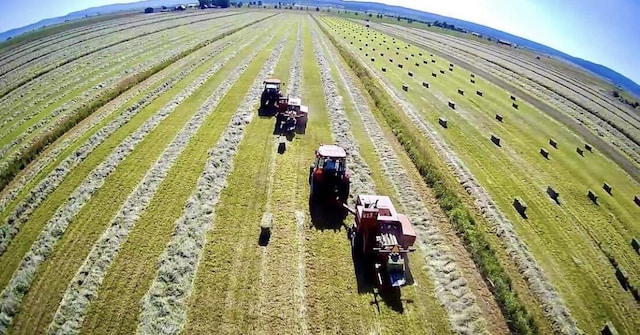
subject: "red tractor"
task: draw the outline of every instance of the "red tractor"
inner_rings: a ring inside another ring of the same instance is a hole
[[[346,163],[347,152],[341,147],[336,145],[321,145],[316,151],[315,161],[310,167],[309,181],[310,185],[310,202],[336,202],[343,204],[347,202],[350,188],[350,181]]]
[[[354,224],[350,230],[352,249],[355,257],[362,257],[365,263],[373,268],[378,288],[382,290],[401,287],[407,284],[407,257],[409,252],[416,251],[413,247],[416,237],[414,229],[412,225],[404,214],[397,213],[391,200],[388,196],[374,195],[357,195],[354,210],[344,205],[355,217]]]

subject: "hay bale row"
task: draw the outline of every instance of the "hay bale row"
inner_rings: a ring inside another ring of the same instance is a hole
[[[546,192],[552,200],[554,200],[558,205],[559,203],[559,193],[550,186],[548,186]]]
[[[455,109],[455,103],[451,101],[448,101],[448,107],[452,109]]]
[[[549,153],[546,149],[542,148],[541,147],[539,153],[545,158],[548,160],[549,158]]]
[[[611,195],[612,193],[612,188],[608,183],[604,182],[603,187],[603,188],[607,193]]]
[[[517,198],[514,198],[513,206],[516,210],[523,218],[527,218],[526,213],[527,208],[527,204],[519,197],[515,197]]]
[[[499,122],[503,122],[503,116],[499,114],[496,114],[495,117],[495,119],[499,121]]]
[[[557,145],[557,141],[551,138],[549,140],[549,144],[553,147],[557,149],[558,148]]]
[[[441,116],[438,120],[438,123],[444,128],[448,128],[448,124],[446,119],[442,117]]]
[[[501,143],[501,139],[493,134],[491,134],[490,137],[490,139],[495,145],[500,146],[501,146],[500,141]]]

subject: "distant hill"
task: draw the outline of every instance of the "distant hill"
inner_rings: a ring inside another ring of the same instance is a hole
[[[462,20],[402,7],[369,2],[358,2],[338,0],[307,0],[303,3],[312,6],[316,6],[342,8],[353,11],[374,11],[386,14],[393,14],[428,21],[445,21],[458,27],[498,39],[507,40],[520,46],[539,52],[562,59],[578,66],[637,96],[640,96],[640,85],[621,74],[605,66],[572,56],[536,42],[485,26]],[[27,26],[10,30],[0,34],[0,41],[46,26],[61,23],[67,20],[71,20],[99,14],[104,14],[122,11],[138,10],[147,7],[172,6],[196,1],[162,0],[146,0],[137,2],[122,4],[114,4],[91,8],[71,13],[61,17],[46,19]],[[263,1],[264,4],[273,4],[279,1]],[[284,3],[289,1],[280,1]]]

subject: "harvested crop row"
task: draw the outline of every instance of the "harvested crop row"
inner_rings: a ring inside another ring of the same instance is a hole
[[[196,134],[206,119],[215,109],[229,87],[234,84],[246,68],[239,68],[220,85],[185,125],[131,194],[111,222],[107,229],[93,247],[85,262],[71,282],[49,328],[49,332],[56,332],[61,330],[79,332],[87,308],[96,293],[109,266],[141,214],[147,207],[151,199],[155,194],[160,184],[179,156],[186,147],[192,136]],[[219,63],[222,66],[257,39],[256,35]],[[271,40],[266,38],[264,43],[257,47],[253,53],[242,61],[242,64],[249,64],[262,48]]]
[[[170,66],[170,69],[183,69],[176,73],[174,77],[161,84],[153,91],[146,92],[147,96],[134,103],[120,117],[105,127],[109,131],[102,132],[99,137],[87,140],[93,144],[89,147],[82,147],[76,150],[74,154],[73,165],[64,166],[69,163],[62,163],[55,169],[59,173],[71,171],[78,164],[105,139],[127,122],[147,105],[170,89],[175,84],[208,60],[228,48],[251,32],[251,30],[236,36],[234,33],[229,41],[220,40],[182,59]],[[168,75],[170,71],[163,71],[163,76],[154,76],[149,80],[120,96],[114,101],[101,110],[97,111],[95,116],[91,118],[89,122],[83,123],[66,135],[65,139],[38,159],[24,174],[5,191],[0,199],[0,212],[4,211],[7,207],[38,174],[49,164],[57,159],[61,154],[90,129],[98,125],[113,113],[121,109],[131,99],[148,90],[159,81],[164,79],[164,75]],[[46,191],[41,186],[37,186],[39,194],[43,192],[49,194],[65,176],[56,177],[52,174],[45,178],[54,186]],[[33,203],[35,199],[32,194],[26,203]],[[22,214],[15,212],[14,216],[18,217]],[[98,138],[103,139],[96,142]]]
[[[3,74],[9,71],[4,67],[10,68],[10,62],[15,63],[13,67],[15,68],[49,56],[63,49],[69,49],[83,43],[112,34],[118,33],[122,34],[123,31],[135,28],[154,25],[166,21],[173,21],[175,24],[176,17],[170,18],[157,18],[138,20],[134,21],[129,18],[124,19],[119,22],[111,22],[107,27],[95,27],[97,31],[92,32],[84,31],[77,34],[72,34],[62,38],[52,39],[51,44],[41,44],[39,47],[28,49],[28,55],[20,55],[20,53],[12,53],[13,59],[7,59],[2,62],[7,65],[2,67]],[[236,14],[226,13],[226,15],[221,15],[221,13],[216,13],[215,17],[220,18]],[[205,13],[203,14],[195,14],[189,15],[190,20],[197,16],[208,15],[211,13]],[[22,56],[25,58],[17,58]]]
[[[112,134],[131,119],[145,107],[170,89],[177,83],[203,64],[211,57],[221,52],[227,47],[231,45],[231,41],[222,47],[214,50],[206,57],[202,57],[198,62],[191,64],[169,80],[148,93],[137,102],[91,137],[72,154],[59,164],[52,172],[30,191],[29,195],[19,203],[8,217],[4,225],[0,227],[0,256],[5,252],[9,244],[18,232],[21,225],[27,221],[32,213],[47,196],[55,190],[65,177],[97,147]],[[57,152],[62,152],[66,149],[64,145],[59,147],[50,156],[52,160]],[[20,188],[13,192],[10,192],[6,195],[18,195]],[[80,137],[83,133],[77,131],[76,136]],[[66,147],[71,144],[71,139],[68,139]],[[27,184],[28,180],[23,180],[22,185]],[[109,114],[105,113],[105,117]]]
[[[69,64],[92,54],[112,47],[121,44],[141,38],[149,35],[162,33],[164,31],[177,28],[181,26],[191,25],[198,22],[213,20],[216,18],[206,18],[201,20],[189,21],[176,25],[165,27],[159,30],[152,31],[122,39],[119,39],[112,43],[108,43],[79,54],[75,54],[71,57],[47,67],[39,70],[36,72],[27,76],[21,76],[16,78],[16,82],[10,85],[7,85],[7,81],[11,78],[1,78],[0,83],[4,83],[7,88],[0,93],[0,98],[6,95],[27,83],[44,75],[61,66]]]
[[[0,330],[9,326],[24,296],[28,290],[38,268],[51,252],[57,242],[61,237],[74,216],[78,213],[96,191],[103,185],[105,180],[148,134],[152,131],[172,112],[176,109],[178,105],[192,94],[220,69],[221,64],[215,64],[192,83],[181,93],[173,99],[141,127],[121,143],[104,162],[94,169],[78,188],[70,195],[69,200],[59,208],[54,216],[47,224],[40,235],[15,272],[11,280],[0,296],[0,305],[3,309],[0,313]]]
[[[138,333],[147,334],[163,333],[170,329],[179,330],[185,321],[185,307],[192,290],[194,277],[206,239],[206,232],[213,228],[215,217],[215,206],[218,202],[220,193],[225,186],[227,177],[233,170],[233,159],[244,134],[244,129],[252,120],[255,106],[259,100],[262,88],[262,82],[275,67],[287,40],[283,39],[273,51],[246,95],[243,103],[231,120],[228,127],[222,135],[216,145],[211,151],[203,173],[196,184],[196,190],[188,200],[182,216],[178,219],[172,240],[168,244],[158,262],[159,267],[157,275],[143,300]]]
[[[9,161],[19,155],[25,150],[32,146],[34,142],[38,140],[37,134],[43,132],[49,132],[55,129],[68,120],[69,116],[73,116],[78,110],[98,97],[103,93],[119,85],[122,74],[116,73],[115,75],[103,81],[98,85],[86,90],[79,96],[75,97],[50,113],[43,117],[39,117],[39,121],[27,129],[8,144],[0,149],[0,156],[4,156],[3,160]],[[162,54],[157,50],[158,56],[152,58],[147,61],[130,66],[125,72],[134,74],[143,72],[164,61],[172,58],[190,46],[190,43],[183,43],[181,48],[167,49],[170,51],[166,54]],[[230,28],[219,32],[223,34],[234,27]],[[48,127],[40,130],[44,125],[48,125]],[[4,169],[4,165],[0,165],[0,170]],[[21,144],[19,148],[14,148],[19,144]],[[11,150],[12,154],[6,154]],[[55,119],[55,122],[50,122]]]
[[[441,303],[446,308],[453,330],[462,334],[469,334],[486,333],[486,322],[482,317],[474,295],[470,290],[464,278],[435,222],[429,219],[429,214],[420,197],[384,134],[382,129],[369,109],[366,100],[340,62],[335,60],[334,53],[328,52],[339,70],[339,76],[360,118],[368,136],[381,159],[384,173],[393,184],[399,196],[399,201],[409,210],[407,214],[416,228],[418,235],[417,244],[423,253],[430,279],[434,282],[437,296]],[[327,48],[326,44],[323,39],[322,44]]]
[[[98,50],[102,50],[101,45],[115,45],[120,43],[120,41],[128,41],[132,40],[193,23],[211,20],[217,18],[215,16],[194,20],[188,17],[165,22],[157,23],[148,25],[144,25],[136,29],[106,35],[99,39],[100,44],[93,40],[88,43],[83,43],[59,50],[45,53],[42,57],[37,59],[37,62],[32,63],[29,61],[24,62],[20,59],[0,67],[0,82],[7,85],[22,77],[32,75],[50,67],[65,62],[67,57],[72,58],[79,54],[90,54]]]
[[[562,332],[579,333],[576,323],[551,283],[515,231],[511,223],[498,208],[487,192],[483,189],[457,156],[440,138],[435,130],[416,112],[416,108],[403,99],[399,92],[365,62],[361,58],[361,63],[374,75],[394,101],[413,122],[424,136],[428,138],[441,157],[453,171],[457,179],[469,194],[473,197],[478,208],[492,225],[496,235],[501,239],[508,248],[507,252],[517,265],[527,281],[533,292],[542,303],[545,311],[551,319],[555,329]]]
[[[206,39],[207,35],[202,33],[225,25],[226,20],[197,23],[189,26],[189,34],[177,34],[186,27],[164,32],[160,38],[154,35],[144,36],[137,40],[124,43],[102,50],[60,67],[22,86],[21,89],[5,96],[0,105],[12,109],[25,105],[32,106],[49,97],[64,96],[58,93],[65,89],[72,91],[86,85],[85,80],[103,72],[103,69],[113,70],[109,65],[114,64],[119,67],[123,62],[115,62],[113,55],[127,54],[134,50],[141,50],[146,51],[155,49],[158,43],[162,44],[166,42],[167,37],[178,35],[183,39],[182,47],[186,48],[189,44]]]

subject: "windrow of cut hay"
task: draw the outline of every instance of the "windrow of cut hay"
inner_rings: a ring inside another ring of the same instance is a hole
[[[160,29],[169,25],[175,25],[176,22],[182,20],[187,21],[192,19],[198,15],[190,15],[182,19],[170,18],[134,21],[124,21],[119,24],[111,25],[106,29],[102,29],[99,33],[86,32],[78,35],[61,39],[55,39],[50,44],[35,48],[23,55],[16,53],[10,54],[14,56],[12,60],[7,59],[0,68],[0,76],[37,61],[40,66],[62,59],[66,55],[72,55],[79,50],[95,47],[97,43],[93,44],[97,38],[103,42],[107,38],[113,36],[119,36],[119,38],[126,38],[133,34],[139,34],[151,29],[156,30]],[[224,15],[207,13],[201,15],[208,15],[217,18],[222,18],[230,15]]]
[[[79,333],[87,307],[95,296],[109,266],[116,256],[122,244],[158,189],[160,184],[179,156],[187,146],[192,136],[196,134],[207,118],[215,109],[230,87],[232,87],[247,67],[239,67],[217,88],[180,131],[129,196],[109,225],[107,229],[96,243],[82,266],[68,287],[52,322],[49,327],[49,332],[54,333],[62,331],[66,333]],[[253,43],[260,35],[255,35],[244,44],[234,48],[234,52],[219,62],[216,66],[223,67],[240,52]],[[261,42],[250,55],[243,60],[240,64],[249,64],[274,36]]]
[[[158,261],[158,272],[149,290],[142,299],[142,309],[137,333],[144,334],[173,333],[182,329],[186,315],[186,305],[193,287],[193,282],[206,240],[206,232],[214,227],[215,219],[215,207],[219,199],[220,193],[225,186],[227,177],[234,169],[233,160],[243,136],[245,128],[251,121],[254,115],[254,109],[260,99],[263,82],[274,69],[282,52],[287,39],[283,39],[273,51],[246,95],[243,103],[238,109],[215,147],[211,150],[203,173],[197,182],[196,189],[188,200],[183,213],[176,223],[176,227],[171,240]]]
[[[199,20],[186,20],[183,22],[166,26],[156,30],[145,31],[139,34],[126,37],[127,38],[117,38],[114,42],[108,43],[103,43],[94,48],[75,54],[71,57],[51,64],[28,75],[21,74],[11,77],[6,75],[0,78],[0,86],[5,87],[3,91],[0,92],[0,97],[3,97],[9,93],[19,88],[30,81],[38,78],[57,68],[71,63],[84,57],[108,48],[140,38],[148,35],[160,33],[164,31],[204,21],[215,20],[216,18],[207,17]]]
[[[413,184],[385,136],[383,131],[369,108],[366,100],[349,74],[339,61],[333,60],[339,71],[340,79],[346,89],[365,130],[381,161],[385,175],[392,183],[401,203],[408,211],[407,215],[416,228],[418,235],[417,244],[423,253],[430,279],[434,282],[437,297],[448,313],[453,330],[461,334],[479,334],[486,333],[486,322],[482,317],[474,295],[470,290],[464,278],[435,222],[429,218],[429,214]],[[328,52],[331,57],[335,59],[333,52]]]
[[[0,125],[0,129],[6,129],[4,137],[15,131],[19,126],[30,121],[44,110],[55,109],[63,107],[59,101],[69,99],[69,96],[82,87],[99,88],[104,85],[103,81],[106,74],[118,73],[124,70],[128,71],[128,67],[149,58],[151,54],[158,55],[163,55],[177,47],[183,37],[178,35],[168,39],[158,39],[145,45],[145,47],[126,48],[121,51],[114,50],[113,56],[100,59],[93,63],[90,69],[81,64],[77,64],[77,72],[66,76],[52,76],[48,78],[42,77],[33,86],[34,90],[29,90],[25,87],[21,92],[22,99],[10,105],[5,103],[4,107],[10,107],[11,114],[5,113],[1,114],[3,119]],[[88,82],[87,78],[91,78],[92,82]],[[186,37],[192,39],[193,35]]]
[[[440,174],[445,172],[438,169],[434,163],[430,162],[430,156],[416,144],[415,135],[407,124],[403,123],[395,113],[396,108],[391,106],[390,101],[395,102],[412,122],[420,133],[428,138],[440,156],[454,172],[459,181],[464,185],[473,177],[460,160],[437,135],[434,129],[420,117],[413,107],[401,97],[401,93],[396,90],[364,62],[358,62],[350,52],[338,42],[333,42],[351,67],[363,81],[368,93],[375,102],[376,106],[383,114],[387,122],[426,182],[435,191],[439,204],[448,215],[464,241],[484,277],[494,283],[494,293],[513,332],[521,334],[537,333],[537,327],[522,303],[510,288],[510,279],[483,235],[478,229],[475,222],[456,193],[457,186],[449,185]],[[487,210],[498,211],[494,204],[490,210],[485,204],[489,199],[485,192],[475,182],[476,188],[465,187],[476,199],[476,204]],[[560,309],[558,329],[566,329],[575,323],[562,304],[552,306]],[[494,220],[491,222],[496,226],[505,222]],[[519,245],[524,246],[520,240],[515,236]],[[557,297],[552,303],[561,302]],[[550,285],[544,287],[550,289],[555,293]],[[540,278],[532,280],[537,283]],[[488,220],[496,218],[492,216]]]
[[[108,92],[99,99],[86,106],[59,127],[43,136],[19,157],[11,161],[7,170],[0,172],[0,189],[4,188],[14,177],[40,154],[49,144],[54,142],[75,126],[121,94],[158,72],[169,66],[178,60],[183,58],[210,44],[245,28],[273,17],[278,14],[276,14],[254,21],[232,30],[207,40],[181,53],[175,57],[160,64],[149,70],[137,75],[132,76],[122,81],[120,85],[115,89]]]
[[[108,117],[125,106],[133,99],[146,92],[146,96],[135,102],[124,112],[128,117],[120,116],[117,128],[108,125],[115,125],[115,120],[105,127],[111,130],[96,138],[100,142],[90,141],[94,143],[89,151],[75,151],[76,163],[80,162],[100,143],[127,122],[141,110],[171,88],[177,82],[184,78],[197,68],[216,55],[222,52],[250,33],[250,31],[243,31],[238,34],[231,34],[228,41],[223,38],[179,60],[127,91],[96,111],[93,117],[81,123],[68,132],[62,142],[57,141],[53,144],[53,148],[47,150],[32,164],[9,186],[3,190],[0,200],[0,212],[4,211],[7,207],[33,179],[51,163],[57,159],[68,148],[90,130],[99,125]],[[54,181],[53,186],[58,185],[62,178],[54,178],[50,176],[46,178]],[[78,164],[62,169],[68,172]],[[34,202],[31,194],[31,199],[21,205]],[[256,24],[256,29],[265,23]],[[169,78],[172,71],[178,72]],[[15,212],[14,216],[19,217],[20,213]],[[0,227],[0,237],[3,231]],[[131,115],[130,111],[136,111]],[[149,90],[154,87],[154,91]]]
[[[190,96],[220,69],[220,64],[214,64],[168,103],[114,149],[110,155],[88,175],[82,183],[70,196],[68,201],[58,208],[52,219],[47,223],[37,240],[24,258],[0,296],[0,330],[9,327],[14,316],[17,311],[24,296],[28,290],[38,268],[51,252],[57,241],[61,238],[72,219],[82,208],[96,191],[103,185],[105,180],[117,167],[135,148],[153,130],[176,109],[178,105]]]
[[[128,122],[143,109],[217,54],[233,44],[229,42],[214,49],[191,64],[183,64],[184,68],[178,73],[147,93],[120,115],[102,128],[89,138],[77,149],[60,163],[54,170],[32,189],[29,193],[13,210],[0,228],[0,256],[5,252],[9,244],[20,229],[21,225],[27,222],[33,212],[60,184],[68,174],[84,160],[92,152],[111,135]],[[21,192],[24,186],[29,183],[30,178],[26,177],[20,179],[14,186],[12,190],[2,197],[2,209]],[[55,148],[47,160],[51,161],[55,159],[57,155],[63,152],[72,144],[74,139],[69,138],[60,146]],[[116,105],[101,114],[105,117],[116,110]],[[79,131],[74,134],[75,139],[82,137],[83,132]],[[41,171],[47,165],[38,166]],[[34,174],[40,171],[35,169]]]

